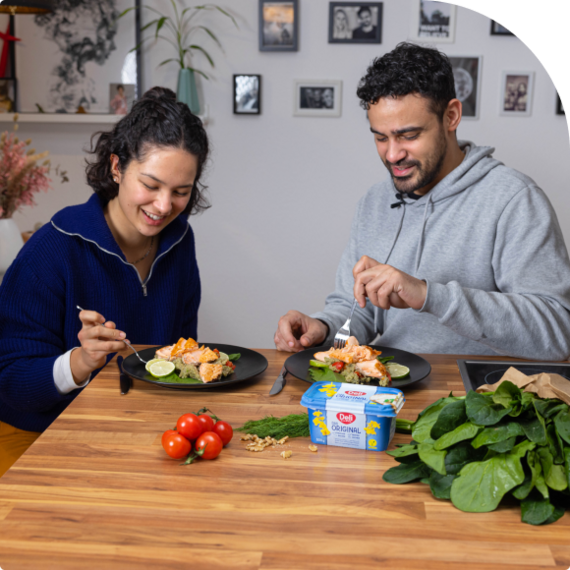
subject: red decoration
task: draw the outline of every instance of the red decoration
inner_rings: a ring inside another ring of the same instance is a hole
[[[0,31],[0,38],[4,40],[2,51],[0,57],[0,77],[5,77],[6,69],[8,60],[10,41],[20,41],[20,38],[15,37],[9,34],[10,26],[9,23],[5,33]],[[11,71],[14,73],[14,70]]]

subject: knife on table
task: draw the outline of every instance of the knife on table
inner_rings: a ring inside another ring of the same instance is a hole
[[[123,370],[122,364],[123,362],[123,358],[120,354],[117,357],[117,364],[119,369],[120,377],[120,387],[121,395],[126,395],[129,391],[132,384],[132,380]]]
[[[280,375],[278,377],[275,381],[268,395],[275,395],[281,392],[286,382],[285,378],[287,374],[287,371],[284,365],[281,371]]]

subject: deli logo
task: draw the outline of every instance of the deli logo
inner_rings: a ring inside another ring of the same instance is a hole
[[[347,425],[353,423],[356,418],[355,414],[339,412],[336,416],[338,420],[342,423]]]
[[[366,392],[352,391],[346,391],[345,393],[352,396],[362,396],[366,395]]]

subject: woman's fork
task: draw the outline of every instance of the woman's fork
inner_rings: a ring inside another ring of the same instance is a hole
[[[351,311],[349,317],[342,327],[338,330],[334,338],[334,344],[333,342],[334,349],[340,349],[344,348],[348,339],[350,335],[350,325],[351,319],[355,309],[357,303],[356,298],[353,303]]]
[[[134,352],[139,360],[144,364],[145,364],[149,361],[144,360],[134,348],[128,341],[124,339],[119,339],[123,342]],[[86,310],[77,305],[76,308],[81,311]]]

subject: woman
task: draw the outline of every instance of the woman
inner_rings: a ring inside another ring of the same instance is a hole
[[[84,204],[66,208],[59,212],[28,241],[6,274],[0,288],[0,476],[56,418],[115,352],[124,349],[123,339],[142,344],[169,344],[182,336],[196,338],[200,285],[192,232],[186,217],[207,207],[200,180],[208,154],[208,140],[200,119],[193,115],[185,104],[177,102],[173,91],[155,87],[146,93],[112,131],[100,134],[93,152],[95,159],[87,166],[87,181],[96,193]],[[77,305],[88,309],[78,313]]]
[[[334,14],[334,24],[333,39],[352,39],[353,33],[349,25],[348,17],[346,13],[343,9],[337,8]]]

